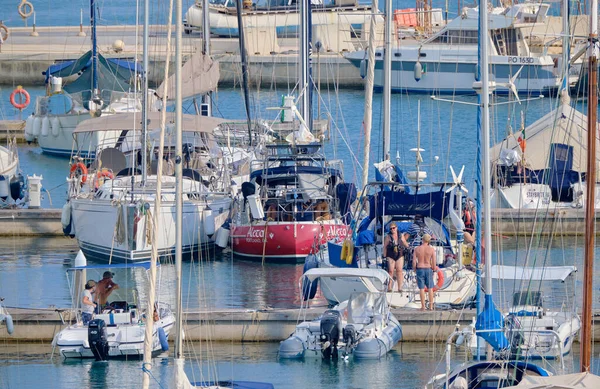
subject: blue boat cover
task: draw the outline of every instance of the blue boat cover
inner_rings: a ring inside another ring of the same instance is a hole
[[[385,191],[379,192],[371,196],[369,200],[369,213],[371,219],[381,215],[392,216],[413,216],[417,214],[439,220],[443,220],[448,215],[448,201],[450,193],[446,193],[442,190],[438,191],[418,194],[410,194],[402,192],[392,191]]]
[[[325,174],[332,176],[341,178],[341,173],[336,169],[314,166],[302,166],[292,165],[290,166],[282,166],[257,170],[251,173],[250,179],[256,179],[256,182],[261,186],[264,179],[269,179],[269,176],[287,175],[310,174],[320,175]]]
[[[110,264],[89,265],[69,268],[67,271],[85,270],[94,269],[118,269],[139,268],[143,268],[147,270],[150,269],[151,261],[140,261],[142,262],[137,262],[114,264]],[[158,261],[156,267],[161,266]]]
[[[476,334],[481,337],[489,344],[490,344],[495,351],[499,351],[507,349],[509,346],[509,342],[504,333],[504,319],[502,314],[497,309],[493,301],[492,295],[486,294],[484,302],[484,310],[478,315],[476,323],[476,331],[490,331],[488,332],[483,332]]]
[[[394,178],[393,182],[401,183],[402,184],[406,184],[403,189],[405,193],[410,193],[410,187],[407,180],[404,175],[402,170],[398,166],[394,165],[394,169],[396,174]],[[386,177],[384,177],[378,169],[375,169],[375,178],[377,182],[387,181]],[[388,191],[391,188],[387,188]]]

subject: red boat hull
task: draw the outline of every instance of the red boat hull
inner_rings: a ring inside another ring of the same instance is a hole
[[[261,221],[251,225],[232,226],[232,249],[234,254],[251,259],[285,262],[304,262],[306,256],[310,254],[313,247],[322,244],[335,237],[344,238],[348,233],[348,226],[339,221],[330,220],[321,222],[267,222]]]

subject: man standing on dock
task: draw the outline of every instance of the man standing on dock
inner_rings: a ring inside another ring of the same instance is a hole
[[[421,245],[414,249],[414,253],[413,270],[416,271],[417,283],[419,290],[421,301],[421,310],[425,310],[425,288],[428,288],[429,300],[429,309],[434,311],[433,272],[438,270],[435,260],[435,252],[434,248],[430,246],[431,236],[425,233],[422,237],[422,241]]]

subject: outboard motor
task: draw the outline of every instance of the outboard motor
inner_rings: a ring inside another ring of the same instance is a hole
[[[322,347],[322,356],[325,360],[330,358],[337,359],[338,355],[338,351],[337,347],[339,339],[341,327],[341,319],[339,311],[333,310],[326,310],[323,315],[320,322],[320,339]]]
[[[88,327],[88,341],[91,349],[97,361],[103,361],[108,359],[109,348],[106,331],[106,326],[104,320],[98,319],[94,319],[89,322]]]
[[[345,347],[345,353],[346,355],[350,354],[351,351],[354,346],[354,345],[357,340],[357,333],[353,325],[352,324],[348,324],[343,330],[342,332],[343,336],[343,340],[346,346]]]
[[[245,204],[248,196],[253,195],[254,195],[256,191],[256,187],[254,183],[250,182],[243,182],[241,186],[241,190],[243,195],[244,201],[244,206]]]

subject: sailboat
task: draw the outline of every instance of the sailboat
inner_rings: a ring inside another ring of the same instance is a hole
[[[175,168],[175,185],[176,189],[175,202],[175,235],[176,239],[175,246],[176,290],[176,312],[178,313],[175,326],[175,342],[174,359],[175,369],[172,382],[174,388],[185,389],[196,387],[221,387],[236,388],[236,381],[218,382],[207,382],[191,383],[184,370],[183,339],[183,327],[182,280],[182,256],[183,194],[183,173],[182,164],[178,163]],[[175,149],[175,154],[181,156],[183,152],[182,141],[183,137],[182,126],[182,81],[181,77],[182,53],[181,46],[183,26],[181,17],[182,13],[182,0],[176,0],[175,15],[176,34],[175,91],[175,132],[176,136]],[[152,366],[148,364],[150,349],[150,345],[146,344],[143,381],[143,387],[147,389],[149,382],[149,368]],[[251,388],[270,389],[274,387],[269,384],[244,381],[245,387]],[[156,264],[157,256],[156,251],[152,258],[152,267]],[[169,26],[171,25],[170,20],[173,14],[171,9],[169,15]],[[151,293],[150,304],[153,297]]]
[[[96,36],[96,0],[90,0],[90,13],[92,49],[76,60],[66,61],[52,65],[44,72],[47,95],[37,98],[34,114],[26,120],[25,137],[29,142],[36,139],[44,153],[67,158],[71,156],[73,149],[73,132],[79,123],[92,117],[117,113],[138,112],[142,111],[142,101],[148,98],[150,108],[155,107],[155,99],[153,91],[144,90],[141,94],[136,91],[136,78],[143,73],[143,69],[136,63],[116,58],[107,58],[98,52]],[[92,139],[87,139],[85,144],[81,148],[84,158],[94,158],[97,146]],[[75,79],[63,87],[63,79],[77,75]],[[112,136],[117,139],[120,134],[117,133]]]
[[[489,49],[490,41],[485,37],[488,30],[488,11],[486,3],[481,2],[479,8],[480,57],[479,62],[481,79],[474,84],[474,88],[480,92],[478,129],[481,133],[481,139],[482,181],[479,189],[483,203],[483,218],[486,222],[483,226],[483,248],[486,260],[485,267],[485,281],[482,286],[485,292],[483,309],[478,311],[475,325],[476,335],[483,339],[497,355],[505,355],[511,345],[504,332],[504,318],[494,304],[492,292],[492,258],[491,221],[491,208],[489,187],[491,182],[491,169],[489,155],[490,133],[490,96]],[[549,375],[548,371],[537,365],[528,361],[518,361],[500,358],[466,363],[452,369],[451,363],[450,348],[454,342],[464,341],[464,335],[458,330],[449,336],[447,343],[446,364],[446,372],[433,378],[426,386],[430,388],[443,388],[448,389],[452,386],[458,388],[499,387],[505,387],[517,384],[522,381],[525,376],[545,377]],[[482,217],[476,218],[481,224]],[[477,260],[480,261],[481,255],[477,255]],[[481,226],[476,230],[481,232]]]

